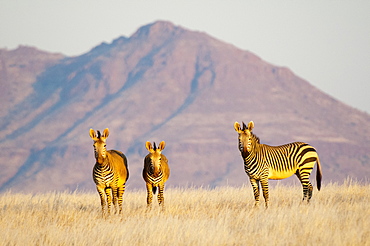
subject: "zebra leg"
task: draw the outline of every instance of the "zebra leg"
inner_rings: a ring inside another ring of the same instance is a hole
[[[313,187],[311,183],[309,181],[308,188],[308,198],[307,202],[309,202],[312,196],[313,191]]]
[[[117,195],[118,189],[119,188],[112,188],[112,202],[115,209],[115,213],[119,212],[118,211],[117,204],[117,199],[118,193]]]
[[[152,191],[153,193],[153,188],[151,184],[147,183],[146,182],[147,194],[147,207],[150,207],[152,202],[153,196]]]
[[[118,187],[117,194],[118,202],[119,210],[119,214],[123,213],[122,212],[122,210],[123,196],[125,189],[125,184],[124,184],[120,187]]]
[[[307,200],[308,203],[312,196],[313,187],[309,180],[309,177],[312,171],[316,161],[317,163],[318,161],[318,157],[316,152],[311,146],[309,150],[309,151],[306,152],[299,163],[298,162],[299,170],[296,172],[299,172],[299,175],[296,175],[299,177],[303,187],[303,200]]]
[[[105,214],[105,210],[106,202],[104,189],[97,187],[97,190],[100,197],[101,203],[102,212],[103,216]]]
[[[160,184],[158,188],[159,188],[158,193],[158,202],[161,207],[162,205],[163,210],[164,208],[164,198],[163,194],[164,190],[164,184]]]
[[[261,181],[261,185],[263,193],[263,194],[265,201],[265,207],[268,208],[269,197],[268,184],[268,179],[264,179],[262,180]]]
[[[309,173],[304,173],[300,170],[297,170],[296,174],[300,181],[302,185],[303,189],[303,201],[305,201],[308,197],[308,202],[311,197],[312,195],[312,189],[313,189],[312,185],[309,181]]]
[[[251,186],[252,184],[255,200],[255,207],[259,205],[259,193],[260,195],[259,187],[259,183],[258,183],[259,181],[255,179],[250,178]]]
[[[106,187],[105,190],[107,201],[108,209],[107,207],[108,214],[110,214],[110,210],[112,202],[112,195],[111,197],[112,189],[110,187]]]

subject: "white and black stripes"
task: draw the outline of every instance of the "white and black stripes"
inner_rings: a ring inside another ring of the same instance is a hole
[[[161,152],[165,147],[165,143],[166,142],[162,141],[157,148],[155,143],[153,143],[153,147],[150,142],[146,142],[146,147],[149,153],[144,159],[143,178],[145,180],[147,189],[147,205],[150,206],[152,202],[152,197],[155,192],[158,187],[158,203],[164,207],[164,198],[163,194],[164,190],[164,185],[168,178],[170,173],[170,171],[167,158]]]
[[[254,192],[256,206],[259,202],[259,181],[261,184],[266,206],[268,206],[269,195],[268,192],[268,179],[283,179],[296,174],[303,186],[303,199],[309,201],[312,196],[312,185],[309,181],[310,174],[316,162],[318,165],[317,174],[316,178],[319,191],[321,187],[321,177],[322,179],[320,160],[314,147],[302,142],[296,142],[287,144],[280,146],[272,146],[261,144],[260,145],[259,138],[252,133],[254,125],[253,120],[248,124],[248,128],[244,123],[242,129],[236,121],[234,127],[239,134],[239,147],[244,163],[244,168],[250,179]]]
[[[95,165],[93,169],[93,178],[95,183],[103,183],[107,185],[108,186],[112,185],[110,184],[116,185],[117,179],[117,177],[115,178],[113,167],[107,162],[106,164],[100,165]]]
[[[159,182],[160,183],[162,181],[163,177],[163,172],[160,166],[159,171],[160,172],[156,175],[155,176],[152,168],[154,167],[150,166],[152,167],[149,167],[149,171],[146,174],[147,181],[148,180],[154,185],[152,186],[157,186]]]
[[[94,181],[101,200],[102,211],[105,215],[105,207],[107,204],[107,210],[109,215],[112,202],[116,206],[118,202],[118,210],[120,214],[122,211],[122,206],[123,194],[125,190],[125,184],[129,176],[126,156],[122,152],[115,150],[106,151],[106,139],[109,135],[109,130],[107,127],[101,136],[100,131],[96,132],[92,129],[90,129],[90,136],[94,141],[94,152],[96,160],[93,170],[93,179]]]

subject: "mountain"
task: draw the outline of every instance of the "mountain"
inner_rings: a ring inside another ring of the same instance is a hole
[[[248,182],[238,148],[237,134],[233,127],[234,121],[255,122],[254,133],[260,137],[262,143],[277,145],[295,141],[305,141],[316,147],[321,160],[323,171],[323,182],[342,181],[348,177],[364,180],[370,176],[370,115],[353,108],[320,91],[288,69],[270,64],[252,53],[215,39],[204,33],[191,31],[168,22],[159,21],[142,27],[130,37],[121,37],[108,44],[102,43],[84,55],[71,57],[43,52],[33,48],[21,47],[12,51],[0,50],[2,68],[0,72],[2,90],[13,92],[2,94],[2,108],[0,122],[0,139],[1,157],[0,191],[10,190],[17,192],[43,192],[53,190],[95,190],[92,178],[92,168],[95,162],[92,143],[88,133],[90,128],[102,130],[108,127],[110,132],[106,148],[122,150],[128,158],[130,177],[127,184],[128,189],[140,189],[146,187],[141,175],[143,159],[147,153],[145,146],[146,141],[167,141],[163,153],[168,157],[171,173],[168,185],[177,186],[210,186],[231,185],[238,186]],[[298,182],[295,177],[283,182]]]
[[[0,49],[0,84],[1,88],[0,93],[0,102],[2,106],[0,109],[0,117],[4,117],[7,113],[7,111],[23,101],[26,97],[32,93],[32,86],[39,75],[49,67],[52,66],[61,59],[65,57],[60,54],[51,54],[46,52],[40,51],[35,48],[23,46],[19,46],[16,50],[9,51],[4,49]]]

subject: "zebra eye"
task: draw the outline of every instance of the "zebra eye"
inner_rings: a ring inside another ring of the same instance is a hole
[[[106,147],[106,145],[103,146]]]

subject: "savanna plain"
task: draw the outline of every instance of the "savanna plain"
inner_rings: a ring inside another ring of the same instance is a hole
[[[286,186],[280,183],[270,188],[270,205],[268,209],[264,208],[263,200],[258,208],[253,208],[254,200],[251,186],[235,187],[221,187],[213,189],[203,188],[169,188],[165,190],[165,211],[161,210],[157,203],[153,203],[152,209],[146,210],[146,191],[142,190],[131,191],[127,190],[124,195],[124,209],[122,214],[112,214],[106,218],[102,216],[98,193],[74,192],[55,192],[40,194],[23,194],[12,192],[0,193],[0,245],[7,245],[205,245],[370,245],[370,211],[369,207],[370,185],[348,180],[342,184],[332,183],[324,184],[320,192],[315,189],[313,197],[309,204],[301,202],[302,192],[301,187],[294,185]]]

